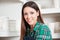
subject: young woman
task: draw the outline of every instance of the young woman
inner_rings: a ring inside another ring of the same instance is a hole
[[[39,9],[36,3],[32,1],[28,1],[30,2],[27,2],[23,5],[22,10],[22,21],[21,25],[22,23],[21,28],[21,40],[52,40],[51,32],[50,31],[47,25],[45,25],[41,16],[40,10]]]

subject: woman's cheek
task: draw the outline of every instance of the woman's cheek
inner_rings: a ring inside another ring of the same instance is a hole
[[[27,20],[27,16],[24,16],[24,19]]]

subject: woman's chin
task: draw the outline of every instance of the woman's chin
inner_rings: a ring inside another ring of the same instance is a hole
[[[33,25],[33,23],[29,23],[29,25]]]

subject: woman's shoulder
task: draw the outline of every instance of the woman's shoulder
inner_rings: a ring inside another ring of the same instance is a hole
[[[43,30],[49,30],[49,27],[45,24],[44,23],[40,23],[40,29]]]

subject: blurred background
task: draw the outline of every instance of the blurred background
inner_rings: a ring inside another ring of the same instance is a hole
[[[46,25],[48,25],[49,29],[50,28],[52,35],[53,40],[60,40],[60,0],[0,0],[0,40],[19,40],[20,39],[20,35],[21,29],[20,31],[21,27],[21,10],[24,3],[28,1],[33,1],[37,3],[39,7],[42,14],[43,19]]]

